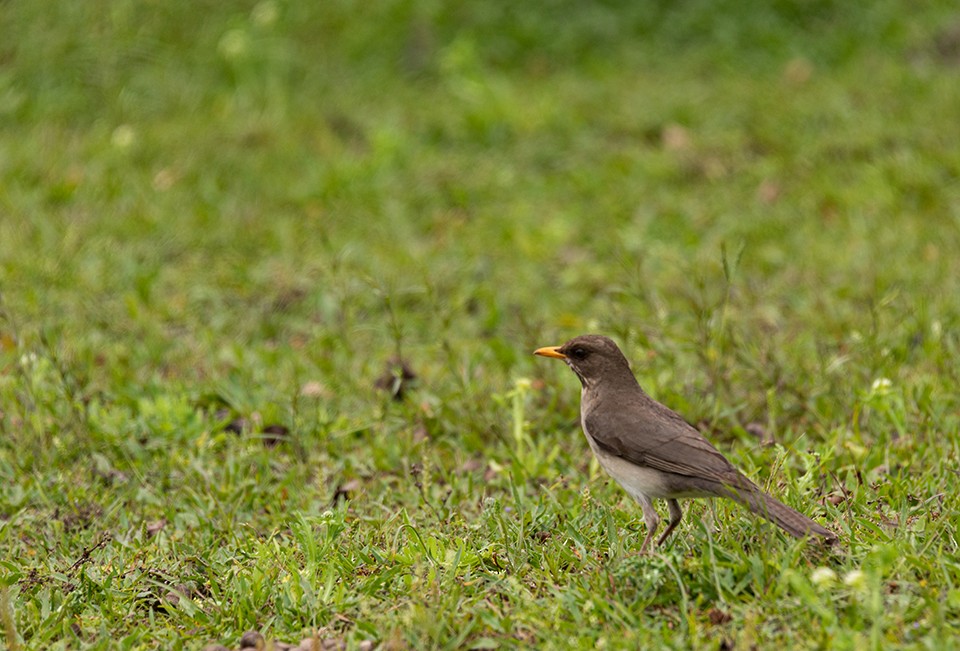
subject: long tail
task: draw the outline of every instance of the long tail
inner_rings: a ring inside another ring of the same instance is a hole
[[[837,535],[814,521],[763,492],[754,486],[752,490],[730,490],[729,497],[749,508],[754,513],[772,522],[794,537],[802,538],[814,535],[822,537],[828,544],[834,544],[839,540]]]

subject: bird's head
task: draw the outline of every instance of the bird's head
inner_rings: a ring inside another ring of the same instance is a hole
[[[590,334],[576,337],[559,346],[538,348],[534,353],[536,355],[561,359],[576,373],[584,387],[594,386],[602,379],[612,379],[627,376],[635,382],[627,360],[615,342],[605,336]]]

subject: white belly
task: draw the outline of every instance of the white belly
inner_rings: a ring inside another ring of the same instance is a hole
[[[594,453],[603,469],[623,488],[634,498],[640,500],[640,494],[649,498],[665,498],[670,497],[668,488],[663,479],[663,475],[658,471],[636,465],[600,450],[588,436],[587,438]]]
[[[622,458],[608,453],[600,449],[589,435],[582,419],[581,425],[588,443],[603,469],[625,490],[635,499],[642,502],[641,496],[652,499],[684,498],[689,497],[702,497],[710,494],[695,490],[677,490],[676,481],[672,487],[668,481],[668,476],[661,472],[650,468],[636,465]]]

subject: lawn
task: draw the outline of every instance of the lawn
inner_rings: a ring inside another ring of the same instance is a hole
[[[313,636],[316,648],[383,649],[607,648],[786,649],[957,648],[960,622],[957,488],[960,445],[960,15],[953,2],[718,1],[443,3],[418,0],[287,2],[12,1],[0,11],[0,332],[0,632],[8,649],[200,649],[214,643],[237,649],[244,631],[258,631],[274,649]],[[684,523],[656,554],[638,555],[645,530],[639,507],[597,466],[578,427],[579,383],[564,365],[531,354],[589,331],[618,341],[647,392],[681,413],[762,488],[841,535],[836,550],[791,538],[730,501],[686,501]]]

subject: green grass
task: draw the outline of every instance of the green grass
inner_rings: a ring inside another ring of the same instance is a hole
[[[212,640],[235,647],[246,629],[289,643],[309,635],[384,648],[955,648],[960,625],[957,487],[960,435],[960,20],[951,3],[748,2],[548,3],[539,9],[503,2],[145,3],[115,2],[7,2],[1,21],[0,74],[0,580],[0,613],[8,649],[200,648]],[[777,497],[832,527],[845,541],[835,553],[795,541],[728,502],[691,502],[675,537],[655,556],[637,556],[644,529],[639,509],[592,461],[577,424],[579,385],[568,369],[530,354],[586,331],[611,335],[624,347],[644,388],[699,426],[740,468]],[[418,375],[399,402],[374,385],[397,355]],[[276,446],[261,431],[270,424],[288,428]]]

